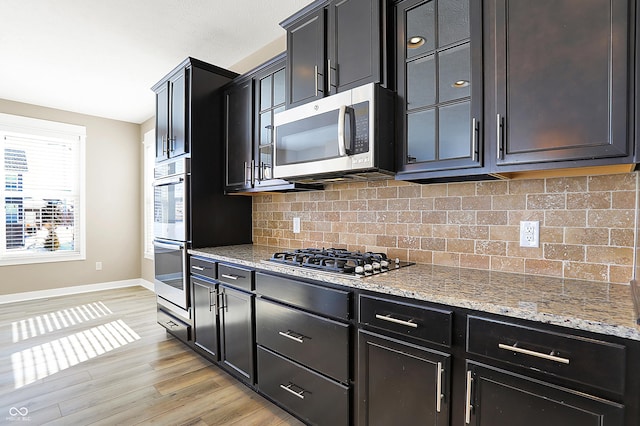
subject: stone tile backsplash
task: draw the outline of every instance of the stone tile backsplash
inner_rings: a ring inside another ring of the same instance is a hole
[[[253,199],[253,244],[278,246],[288,248],[317,247],[342,247],[354,250],[386,252],[388,256],[424,263],[620,283],[628,283],[633,274],[637,180],[636,173],[610,175],[421,185],[393,180],[331,184],[323,191],[256,195]],[[540,221],[540,248],[519,247],[519,223],[522,219]],[[301,217],[301,233],[292,233],[293,217]]]

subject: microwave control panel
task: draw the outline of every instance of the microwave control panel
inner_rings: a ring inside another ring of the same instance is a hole
[[[360,154],[369,152],[369,102],[361,102],[352,106],[353,114],[354,119],[352,123],[355,131],[352,140],[351,155]]]

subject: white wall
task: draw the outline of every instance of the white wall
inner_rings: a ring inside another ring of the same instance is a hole
[[[141,186],[141,138],[140,125],[79,114],[0,99],[0,112],[85,126],[87,131],[86,146],[86,231],[86,261],[61,262],[11,266],[0,266],[0,295],[141,278],[142,239],[134,237],[141,234],[142,199]],[[102,262],[103,269],[97,272],[94,264],[98,261]]]

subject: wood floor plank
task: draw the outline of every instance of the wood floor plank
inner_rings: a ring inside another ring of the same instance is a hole
[[[303,425],[297,419],[252,391],[225,372],[198,355],[167,333],[156,322],[156,299],[153,293],[142,287],[124,288],[0,305],[0,408],[14,406],[28,409],[30,424],[89,425],[169,424],[201,426],[220,425],[259,425],[270,426]],[[114,334],[105,327],[120,320],[126,327],[122,335]],[[15,377],[32,377],[31,383],[24,383],[16,388]],[[117,347],[114,339],[127,337],[131,339]],[[57,352],[52,348],[55,342],[68,345]],[[20,367],[16,361],[25,361]]]

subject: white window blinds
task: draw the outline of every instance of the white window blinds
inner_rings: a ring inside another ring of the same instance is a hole
[[[27,263],[84,259],[84,210],[83,206],[84,158],[84,127],[0,114],[0,145],[1,182],[0,193],[5,213],[0,215],[0,264]]]

